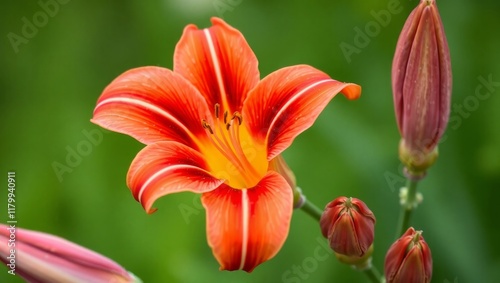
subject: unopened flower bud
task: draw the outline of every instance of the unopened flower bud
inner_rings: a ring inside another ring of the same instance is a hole
[[[415,231],[413,227],[410,227],[389,249],[386,255],[385,262],[385,275],[387,283],[427,283],[431,281],[432,273],[432,256],[429,248],[422,235],[422,231]]]
[[[115,262],[104,256],[56,236],[40,232],[23,229],[19,228],[14,225],[8,226],[0,223],[0,251],[1,261],[15,274],[30,282],[50,283],[57,282],[91,282],[95,283],[122,282],[133,282],[138,283],[142,281],[128,272],[122,267]],[[8,240],[13,238],[13,234],[15,238],[15,243],[9,246],[7,244]]]
[[[437,156],[436,147],[446,128],[449,118],[452,81],[450,54],[443,26],[435,0],[422,0],[409,16],[398,39],[392,67],[392,86],[396,117],[399,130],[402,136],[402,141],[400,147],[400,158],[409,170],[417,174],[424,172],[435,160]]]
[[[376,219],[374,215],[364,202],[355,198],[340,197],[327,204],[320,220],[321,229],[323,236],[327,238],[332,249],[336,252],[337,256],[342,262],[355,265],[358,265],[365,261],[369,260],[371,254],[373,250],[372,246],[374,238],[374,227]]]

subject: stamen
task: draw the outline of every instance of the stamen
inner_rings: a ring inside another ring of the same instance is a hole
[[[210,133],[209,138],[212,143],[215,147],[228,161],[232,163],[239,172],[244,181],[248,185],[253,185],[253,181],[259,178],[259,174],[252,164],[251,164],[243,151],[239,135],[239,127],[242,123],[242,117],[241,113],[237,111],[233,113],[228,122],[228,111],[224,111],[223,116],[223,120],[224,124],[221,123],[220,116],[221,107],[219,103],[214,104],[215,128],[212,128],[210,124],[204,119],[201,120],[202,127]]]
[[[215,116],[218,120],[219,116],[220,106],[217,102],[215,105]]]
[[[233,113],[233,116],[231,120],[237,119],[240,126],[242,123],[242,116],[240,112],[237,111]]]
[[[236,123],[230,132],[230,134],[231,140],[236,150],[238,155],[243,156],[243,162],[245,167],[249,169],[249,173],[258,178],[259,174],[258,173],[255,169],[250,163],[245,155],[241,146],[242,145],[239,134],[239,127],[242,123]],[[241,121],[241,116],[239,112],[235,112],[235,114],[239,114],[234,116],[239,116],[238,120]]]
[[[212,135],[209,137],[213,137],[212,141],[215,146],[237,169],[240,173],[243,178],[248,182],[249,182],[249,177],[241,161],[232,149],[226,138],[226,137],[223,133],[223,137],[224,141],[221,141],[217,135]]]
[[[210,133],[211,134],[213,135],[214,134],[213,130],[212,130],[210,125],[208,124],[206,120],[202,119],[202,122],[201,123],[203,128],[208,130]]]

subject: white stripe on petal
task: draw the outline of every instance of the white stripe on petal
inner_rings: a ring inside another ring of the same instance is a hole
[[[273,128],[275,123],[280,117],[287,108],[298,99],[305,93],[311,89],[323,83],[329,82],[333,82],[333,80],[331,79],[326,79],[314,83],[306,87],[292,96],[283,106],[278,112],[275,116],[271,124],[270,125],[269,129]]]
[[[188,128],[173,116],[164,110],[152,104],[138,99],[122,97],[116,97],[114,98],[109,98],[102,101],[97,105],[95,109],[97,109],[105,104],[112,103],[122,103],[135,105],[144,108],[149,111],[155,112],[168,119],[181,128],[194,140],[197,138],[190,132]]]
[[[166,167],[156,172],[155,174],[151,175],[141,187],[138,194],[138,198],[137,198],[140,203],[142,203],[142,196],[144,192],[147,188],[151,182],[152,182],[163,174],[169,171],[172,171],[178,169],[189,169],[202,170],[198,167],[196,166],[181,164],[183,165],[174,165]]]
[[[241,190],[242,194],[242,240],[241,257],[239,269],[243,269],[245,264],[247,254],[249,231],[249,201],[247,191],[247,189],[243,189]]]
[[[224,87],[223,80],[218,58],[216,53],[214,44],[210,33],[208,29],[203,29],[207,41],[210,52],[211,58],[213,63],[215,75],[216,75],[218,85],[222,100],[221,103],[227,103],[227,95]],[[224,108],[225,107],[229,106],[223,104]]]

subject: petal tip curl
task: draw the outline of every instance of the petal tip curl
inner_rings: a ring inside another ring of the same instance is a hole
[[[232,29],[233,30],[235,29],[231,26],[225,21],[221,18],[217,17],[211,17],[210,20],[211,22],[214,26],[217,25]]]
[[[346,98],[350,100],[354,100],[358,99],[361,95],[362,88],[360,87],[362,86],[352,83],[345,83],[345,85],[341,92]]]

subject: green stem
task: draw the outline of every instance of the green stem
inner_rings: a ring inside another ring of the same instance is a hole
[[[370,268],[368,268],[363,271],[370,280],[375,283],[379,283],[383,282],[383,278],[381,277],[380,273],[374,265],[371,265]]]
[[[320,209],[314,204],[308,200],[306,199],[301,207],[302,210],[318,221],[320,220],[322,215],[323,211]]]
[[[396,240],[409,228],[411,216],[413,212],[417,206],[417,187],[418,181],[408,178],[406,186],[407,192],[406,199],[403,199],[401,203],[401,207],[398,226],[397,231]]]

